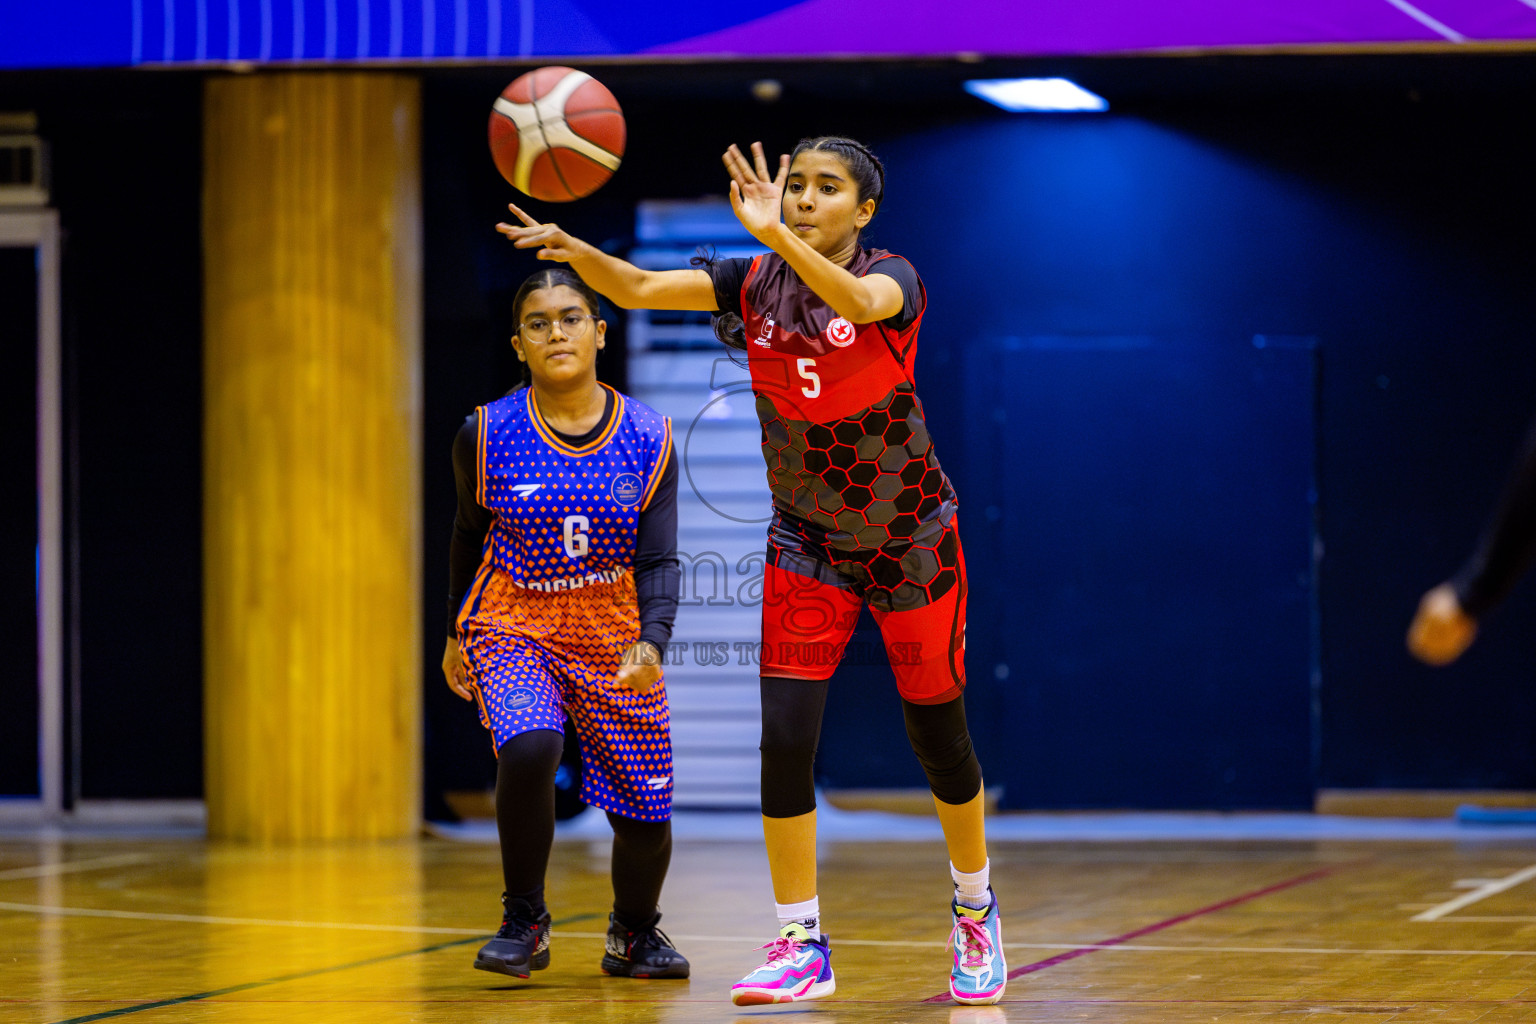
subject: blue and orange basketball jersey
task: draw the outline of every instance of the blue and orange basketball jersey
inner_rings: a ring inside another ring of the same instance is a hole
[[[483,720],[497,750],[513,736],[534,729],[561,730],[568,714],[582,746],[582,800],[602,809],[641,820],[660,821],[670,816],[672,772],[668,705],[664,685],[643,694],[612,685],[623,652],[639,638],[640,623],[633,569],[640,518],[662,479],[671,450],[671,422],[645,406],[613,391],[614,416],[599,436],[579,449],[566,444],[543,421],[531,390],[522,390],[477,410],[477,499],[495,515],[485,543],[482,564],[457,616],[460,648]]]
[[[496,515],[486,540],[486,563],[505,573],[516,586],[543,592],[573,591],[598,583],[613,583],[632,571],[639,517],[660,482],[671,448],[671,420],[611,389],[615,405],[613,418],[603,434],[579,450],[563,442],[541,418],[531,389],[523,389],[477,410],[478,501]],[[467,595],[466,606],[474,605],[482,588],[476,585]]]

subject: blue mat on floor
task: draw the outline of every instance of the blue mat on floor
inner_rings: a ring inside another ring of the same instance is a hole
[[[1458,822],[1468,824],[1511,825],[1536,825],[1536,808],[1496,807],[1484,807],[1467,804],[1458,807],[1454,815]]]

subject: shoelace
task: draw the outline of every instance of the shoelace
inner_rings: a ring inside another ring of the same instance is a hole
[[[519,932],[537,936],[540,926],[540,922],[532,922],[514,916],[504,915],[501,927],[497,933],[497,937],[515,937]]]
[[[962,945],[963,967],[978,968],[985,965],[985,958],[991,951],[991,941],[984,926],[970,918],[962,915],[957,918],[947,947],[952,949]]]
[[[792,960],[797,954],[799,949],[803,944],[801,940],[785,936],[780,936],[769,943],[757,948],[769,950],[764,966],[770,966],[777,962]]]
[[[659,928],[653,927],[643,931],[634,933],[626,948],[626,955],[632,956],[634,950],[638,948],[645,949],[675,948],[669,937]]]

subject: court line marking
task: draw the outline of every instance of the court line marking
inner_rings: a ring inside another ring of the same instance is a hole
[[[146,862],[150,858],[144,854],[120,854],[76,861],[65,861],[49,864],[36,865],[31,867],[0,870],[0,881],[48,877],[64,874]]]
[[[1463,956],[1536,957],[1536,950],[1470,950],[1448,949],[1322,947],[1263,947],[1186,945],[1112,944],[1059,941],[1055,942],[1003,942],[1004,949],[1160,952],[1215,954],[1241,953],[1262,954],[1346,955]],[[906,940],[869,940],[838,938],[837,946],[890,947],[944,949],[947,943],[937,940],[924,941]],[[752,943],[762,936],[726,936],[676,933],[674,937],[679,942]],[[552,931],[550,936],[574,939],[604,939],[607,933]]]
[[[457,939],[420,948],[382,955],[354,962],[285,975],[184,996],[133,1005],[59,1021],[53,1024],[84,1024],[154,1009],[194,1002],[290,981],[300,980],[442,950],[472,943],[490,938],[488,933],[467,938]],[[585,914],[563,919],[567,922],[596,918],[597,914]]]
[[[1536,957],[1536,950],[1315,947],[1287,947],[1136,944],[1110,941],[1106,943],[1064,942],[1003,942],[1004,949],[1158,952],[1210,954],[1245,953],[1256,954],[1451,956],[1493,956]],[[476,936],[487,934],[483,929],[406,925],[239,918],[154,912],[50,906],[0,902],[0,910],[54,916],[73,916],[237,926],[302,928]],[[852,939],[838,939],[839,946],[942,949],[945,944],[940,941]],[[753,944],[762,936],[675,933],[678,942]],[[600,940],[606,938],[606,932],[551,930],[551,937]],[[1479,917],[1461,916],[1449,922],[1530,922],[1536,917]],[[600,916],[588,914],[564,919],[564,924]]]
[[[478,936],[485,934],[484,929],[402,925],[239,918],[151,912],[49,906],[0,902],[0,910],[56,916],[79,916],[201,924],[265,927],[281,927]],[[1153,952],[1337,955],[1472,956],[1515,956],[1536,957],[1536,950],[1489,950],[1399,949],[1334,947],[1274,947],[1166,945],[1058,941],[1054,942],[1004,942],[1004,949],[1014,949]],[[945,944],[939,941],[851,939],[838,939],[839,946],[852,946],[941,949]],[[675,933],[680,942],[754,944],[762,936]],[[600,940],[606,938],[606,932],[551,930],[551,937]],[[1457,917],[1455,921],[1519,922],[1536,920],[1529,917]],[[564,919],[568,923],[601,915],[583,915]]]
[[[0,902],[0,910],[39,914],[47,916],[70,916],[162,921],[199,924],[328,929],[385,932],[460,935],[485,935],[484,929],[314,921],[258,919],[152,912],[53,906]]]
[[[1439,920],[1449,914],[1471,904],[1514,887],[1536,876],[1536,865],[1531,865],[1506,877],[1490,881],[1474,889],[1424,911],[1409,920],[1416,922],[1430,922]]]
[[[1123,934],[1090,946],[1079,947],[1039,961],[1016,968],[1008,972],[1006,980],[1037,972],[1067,961],[1105,949],[1120,946],[1132,939],[1169,928],[1181,923],[1288,889],[1322,879],[1361,862],[1357,861],[1323,868],[1188,912]],[[951,1000],[951,994],[947,991],[921,1001],[925,1003],[937,1003]]]

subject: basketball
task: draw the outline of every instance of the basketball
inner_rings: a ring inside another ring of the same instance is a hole
[[[608,181],[620,164],[625,145],[626,127],[621,108],[610,91],[587,73],[563,66],[547,66],[525,73],[510,83],[495,100],[489,120],[489,145],[497,169],[512,186],[535,199],[551,202],[565,202],[588,196]]]

